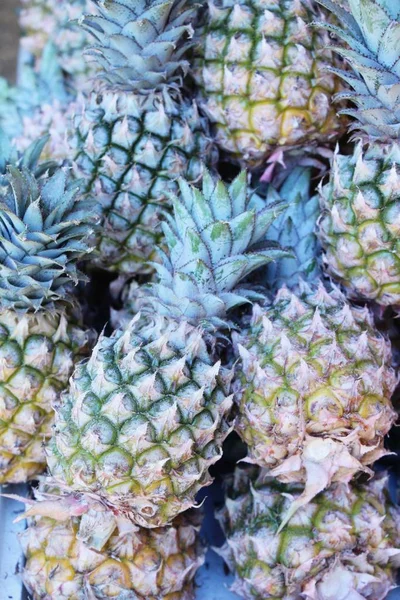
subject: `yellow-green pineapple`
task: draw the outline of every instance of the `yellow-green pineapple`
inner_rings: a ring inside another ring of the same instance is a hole
[[[87,502],[84,497],[53,489],[44,483],[36,494],[36,502],[29,501],[26,513],[19,518],[28,517],[28,527],[19,535],[26,559],[22,575],[23,581],[33,600],[85,600],[90,598],[102,600],[194,600],[194,575],[204,561],[205,550],[199,538],[199,530],[202,518],[201,510],[190,511],[180,516],[169,526],[164,528],[146,529],[138,527],[118,513],[109,511],[99,502]]]
[[[279,531],[281,521],[293,502],[302,492],[302,485],[283,485],[267,477],[263,471],[237,469],[227,487],[226,506],[219,512],[219,519],[227,538],[226,544],[220,551],[236,577],[231,590],[246,600],[345,600],[383,600],[396,583],[396,572],[400,558],[400,510],[390,499],[387,476],[381,475],[366,483],[336,483],[316,497],[293,516],[283,530]]]
[[[45,139],[16,161],[13,151],[0,162],[3,173],[0,177],[0,483],[16,483],[32,479],[45,469],[46,463],[44,445],[48,440],[54,419],[52,405],[67,386],[75,362],[80,361],[87,351],[91,335],[83,326],[80,311],[72,295],[72,288],[84,277],[77,268],[77,262],[90,250],[86,239],[91,231],[91,206],[79,200],[77,185],[69,182],[66,171],[59,169],[52,174],[36,166],[38,156],[46,143]]]
[[[234,333],[234,348],[236,356],[236,397],[238,408],[236,430],[248,447],[247,461],[258,464],[283,482],[304,482],[304,493],[290,506],[293,512],[335,481],[348,481],[360,471],[370,472],[369,465],[386,453],[383,440],[397,417],[390,399],[399,379],[391,365],[391,344],[376,328],[373,318],[367,307],[352,306],[337,287],[321,281],[318,266],[320,252],[314,228],[320,218],[317,199],[310,196],[310,171],[296,167],[279,190],[281,198],[292,201],[275,222],[281,226],[271,228],[273,237],[288,246],[294,247],[294,255],[277,266],[266,265],[263,279],[274,294],[274,298],[254,306],[252,317],[243,317],[240,331]],[[263,200],[260,195],[255,201],[259,207]]]
[[[197,34],[198,57],[193,70],[198,87],[198,102],[201,109],[212,122],[216,144],[242,166],[253,168],[263,164],[275,149],[312,146],[332,143],[341,135],[343,125],[337,117],[331,98],[341,89],[340,79],[333,73],[326,70],[326,65],[339,67],[339,62],[328,48],[330,41],[326,32],[313,29],[310,25],[316,18],[325,19],[327,14],[321,12],[313,0],[211,0],[200,22]]]
[[[55,433],[49,451],[48,463],[52,475],[58,483],[96,498],[144,527],[164,526],[181,512],[193,506],[197,492],[212,481],[207,469],[221,457],[222,443],[232,427],[230,416],[232,401],[230,386],[232,373],[223,366],[219,357],[218,330],[230,328],[228,310],[259,297],[252,289],[237,284],[256,268],[288,254],[276,245],[256,246],[263,239],[269,226],[286,205],[280,203],[257,210],[251,208],[244,172],[228,188],[220,181],[214,181],[206,171],[201,191],[181,180],[179,197],[173,197],[174,215],[163,226],[168,252],[160,251],[161,263],[155,266],[158,275],[141,304],[141,310],[123,330],[117,330],[111,338],[101,337],[89,360],[76,368],[69,392],[57,408]]]
[[[338,288],[328,291],[320,281],[312,285],[303,283],[291,290],[284,286],[277,292],[273,302],[254,307],[252,318],[236,336],[235,342],[238,361],[236,367],[236,386],[239,415],[236,422],[236,430],[248,446],[248,461],[268,469],[269,473],[284,482],[305,482],[304,494],[290,506],[292,512],[335,481],[350,481],[354,475],[362,471],[371,472],[368,466],[387,453],[384,447],[384,439],[397,417],[390,400],[399,379],[391,365],[391,343],[375,328],[372,316],[366,307],[351,306]]]
[[[95,0],[99,15],[86,15],[82,26],[94,36],[94,43],[86,52],[88,58],[99,67],[93,85],[94,91],[82,100],[76,111],[75,123],[76,133],[71,142],[76,155],[75,170],[85,180],[88,194],[96,198],[100,206],[101,222],[97,237],[99,255],[97,261],[102,267],[122,273],[131,274],[149,271],[148,261],[154,258],[156,245],[162,237],[160,222],[165,212],[170,209],[168,193],[177,191],[177,180],[181,175],[193,183],[201,178],[203,161],[211,166],[215,158],[215,150],[207,134],[206,120],[200,117],[195,103],[187,94],[181,84],[188,67],[185,54],[191,44],[192,29],[191,24],[197,8],[182,0],[141,0],[121,3],[111,0],[105,3]]]

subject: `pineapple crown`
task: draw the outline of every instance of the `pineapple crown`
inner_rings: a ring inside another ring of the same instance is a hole
[[[71,96],[67,88],[64,75],[59,63],[59,58],[56,45],[52,41],[48,41],[41,54],[39,66],[32,56],[30,60],[23,61],[20,67],[20,85],[16,88],[17,100],[21,113],[28,114],[35,108],[42,106],[42,104],[51,101],[58,100],[65,103],[71,100]]]
[[[153,264],[159,276],[159,282],[150,285],[150,303],[157,314],[185,320],[207,328],[229,326],[225,316],[228,310],[254,299],[260,299],[260,295],[250,288],[238,287],[238,283],[255,269],[277,259],[292,255],[274,242],[264,242],[266,233],[272,222],[288,206],[282,202],[277,202],[258,210],[250,207],[251,198],[248,192],[246,172],[242,172],[228,187],[221,180],[215,181],[205,169],[203,179],[202,192],[182,179],[179,181],[180,197],[170,195],[175,213],[162,225],[169,253],[160,250],[161,264]]]
[[[350,12],[344,8],[335,0],[318,0],[318,2],[335,14],[342,26],[338,27],[324,22],[317,25],[334,33],[346,43],[347,47],[334,46],[332,49],[342,56],[350,65],[354,72],[330,68],[351,86],[353,90],[337,94],[336,99],[349,99],[358,107],[354,109],[344,109],[340,113],[350,115],[358,120],[350,126],[350,131],[360,130],[370,138],[385,141],[398,139],[400,134],[400,3],[396,0],[348,0]]]
[[[95,78],[103,81],[106,86],[128,91],[138,92],[142,94],[160,90],[179,81],[188,69],[188,64],[183,55],[191,44],[190,40],[193,32],[190,22],[196,10],[195,6],[186,8],[187,0],[93,0],[97,6],[99,15],[88,15],[83,18],[81,25],[96,38],[97,42],[84,53],[99,65],[100,69]]]
[[[263,271],[262,280],[269,289],[276,291],[284,284],[292,288],[298,284],[300,280],[312,282],[318,279],[319,270],[318,261],[319,246],[315,231],[317,222],[320,212],[318,195],[311,195],[311,169],[306,167],[296,167],[287,175],[281,186],[277,190],[273,184],[268,184],[266,190],[259,188],[251,201],[258,207],[272,204],[281,199],[288,203],[287,207],[273,223],[268,232],[268,238],[282,245],[293,248],[294,256],[285,258],[278,262],[268,264]]]
[[[70,288],[85,277],[77,270],[77,263],[90,249],[86,238],[91,232],[90,222],[92,210],[89,202],[77,199],[78,190],[77,183],[69,183],[65,170],[59,168],[52,176],[48,175],[38,179],[24,166],[9,165],[0,188],[0,306],[7,308],[35,311],[59,301],[69,301]]]

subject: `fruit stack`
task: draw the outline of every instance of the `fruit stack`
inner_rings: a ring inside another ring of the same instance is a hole
[[[234,575],[233,593],[248,600],[383,600],[395,584],[400,557],[400,513],[386,468],[393,466],[387,435],[398,417],[391,400],[398,382],[392,345],[400,339],[396,322],[400,304],[400,9],[398,0],[221,0],[195,3],[190,0],[24,0],[21,21],[25,59],[19,85],[0,96],[0,447],[0,482],[7,485],[35,480],[33,497],[25,498],[27,527],[20,537],[26,559],[22,578],[33,600],[189,600],[195,597],[195,574],[204,561],[206,540],[201,534],[203,488],[224,479],[225,503],[216,513],[227,540],[218,550]]]

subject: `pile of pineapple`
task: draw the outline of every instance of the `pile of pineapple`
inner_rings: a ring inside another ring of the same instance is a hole
[[[20,537],[26,559],[22,578],[32,600],[190,600],[205,597],[196,587],[196,572],[204,562],[207,541],[201,534],[203,488],[224,479],[225,503],[216,513],[227,541],[219,551],[234,575],[233,593],[247,600],[383,600],[395,585],[400,558],[400,513],[382,461],[374,473],[373,464],[389,453],[385,439],[398,417],[391,400],[398,382],[397,319],[400,303],[400,0],[128,0],[23,0],[21,54],[17,87],[0,82],[0,479],[5,494],[17,483],[32,482],[32,494],[25,499],[27,527]]]

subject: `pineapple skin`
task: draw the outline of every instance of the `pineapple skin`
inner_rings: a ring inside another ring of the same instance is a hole
[[[317,233],[325,253],[324,262],[328,274],[340,283],[351,298],[374,301],[383,306],[398,306],[400,302],[400,150],[399,144],[372,145],[365,149],[359,141],[352,155],[346,156],[335,152],[329,182],[319,189],[321,214]]]
[[[228,485],[226,504],[218,516],[227,537],[227,542],[220,552],[235,575],[232,590],[246,600],[300,600],[329,600],[348,597],[372,600],[383,600],[395,583],[400,551],[400,509],[390,501],[386,478],[379,476],[365,484],[353,484],[335,483],[292,517],[282,532],[278,531],[281,516],[286,513],[292,500],[297,498],[301,492],[301,485],[283,485],[265,476],[264,471],[250,475],[237,468],[234,481]]]
[[[390,400],[398,379],[391,365],[391,343],[374,328],[372,317],[366,308],[352,307],[337,288],[328,293],[320,282],[319,287],[312,288],[305,284],[293,293],[284,287],[278,292],[272,305],[254,309],[252,321],[235,339],[237,362],[236,398],[239,410],[236,431],[248,445],[248,461],[267,468],[272,475],[284,482],[305,482],[305,491],[301,501],[305,503],[333,481],[348,481],[359,471],[369,471],[368,466],[385,454],[383,439],[397,417]],[[294,502],[291,510],[296,511],[297,506]]]
[[[20,152],[24,152],[34,141],[45,135],[50,135],[49,139],[42,152],[42,160],[46,161],[50,160],[55,161],[59,164],[63,164],[68,159],[72,160],[73,156],[71,152],[71,147],[68,141],[72,126],[72,120],[75,110],[75,103],[71,101],[68,106],[56,99],[48,103],[44,102],[29,114],[22,115],[22,130],[18,136],[14,139],[15,146]]]
[[[34,478],[46,469],[45,444],[49,441],[54,420],[54,411],[51,405],[58,400],[62,391],[66,389],[75,364],[81,360],[88,352],[92,336],[90,331],[82,327],[79,311],[70,309],[21,314],[11,310],[0,310],[0,484],[9,483],[21,483]]]
[[[157,246],[162,240],[161,221],[170,210],[169,193],[176,193],[178,189],[177,181],[180,176],[193,183],[201,179],[203,164],[214,164],[217,156],[215,149],[208,135],[206,121],[198,113],[196,105],[190,100],[183,98],[177,89],[144,96],[137,94],[105,90],[91,95],[77,107],[74,122],[75,133],[70,139],[71,151],[75,156],[74,171],[77,177],[84,179],[87,193],[98,200],[101,223],[97,235],[98,258],[95,262],[103,268],[123,274],[144,274],[154,271],[147,263],[155,259]]]
[[[140,528],[97,505],[81,508],[79,498],[72,499],[71,506],[79,507],[74,516],[59,514],[64,507],[65,497],[52,507],[49,501],[38,502],[28,513],[37,510],[42,514],[30,516],[27,529],[19,536],[26,559],[23,575],[24,584],[34,600],[85,600],[89,597],[98,600],[194,600],[194,575],[204,561],[204,550],[198,536],[202,515],[197,511],[190,512],[177,518],[170,527],[149,530]],[[46,506],[42,512],[40,504]]]
[[[200,331],[185,323],[165,322],[163,318],[141,319],[132,320],[128,330],[116,332],[111,338],[100,338],[88,363],[79,365],[71,381],[70,392],[56,409],[56,429],[48,450],[48,465],[53,477],[74,490],[86,492],[101,498],[106,505],[115,507],[134,522],[145,527],[163,527],[178,514],[193,506],[197,490],[213,482],[207,469],[220,458],[222,442],[231,429],[228,419],[233,400],[229,393],[230,373],[211,360]]]
[[[208,12],[198,30],[198,57],[194,64],[193,74],[199,89],[198,103],[213,125],[215,140],[220,149],[226,152],[243,167],[254,168],[263,163],[276,147],[289,147],[331,143],[341,135],[343,127],[332,104],[332,96],[341,89],[340,81],[335,74],[323,70],[326,64],[339,66],[331,51],[326,49],[329,44],[329,36],[323,31],[317,31],[308,25],[317,17],[324,18],[310,0],[217,0],[209,3]]]

